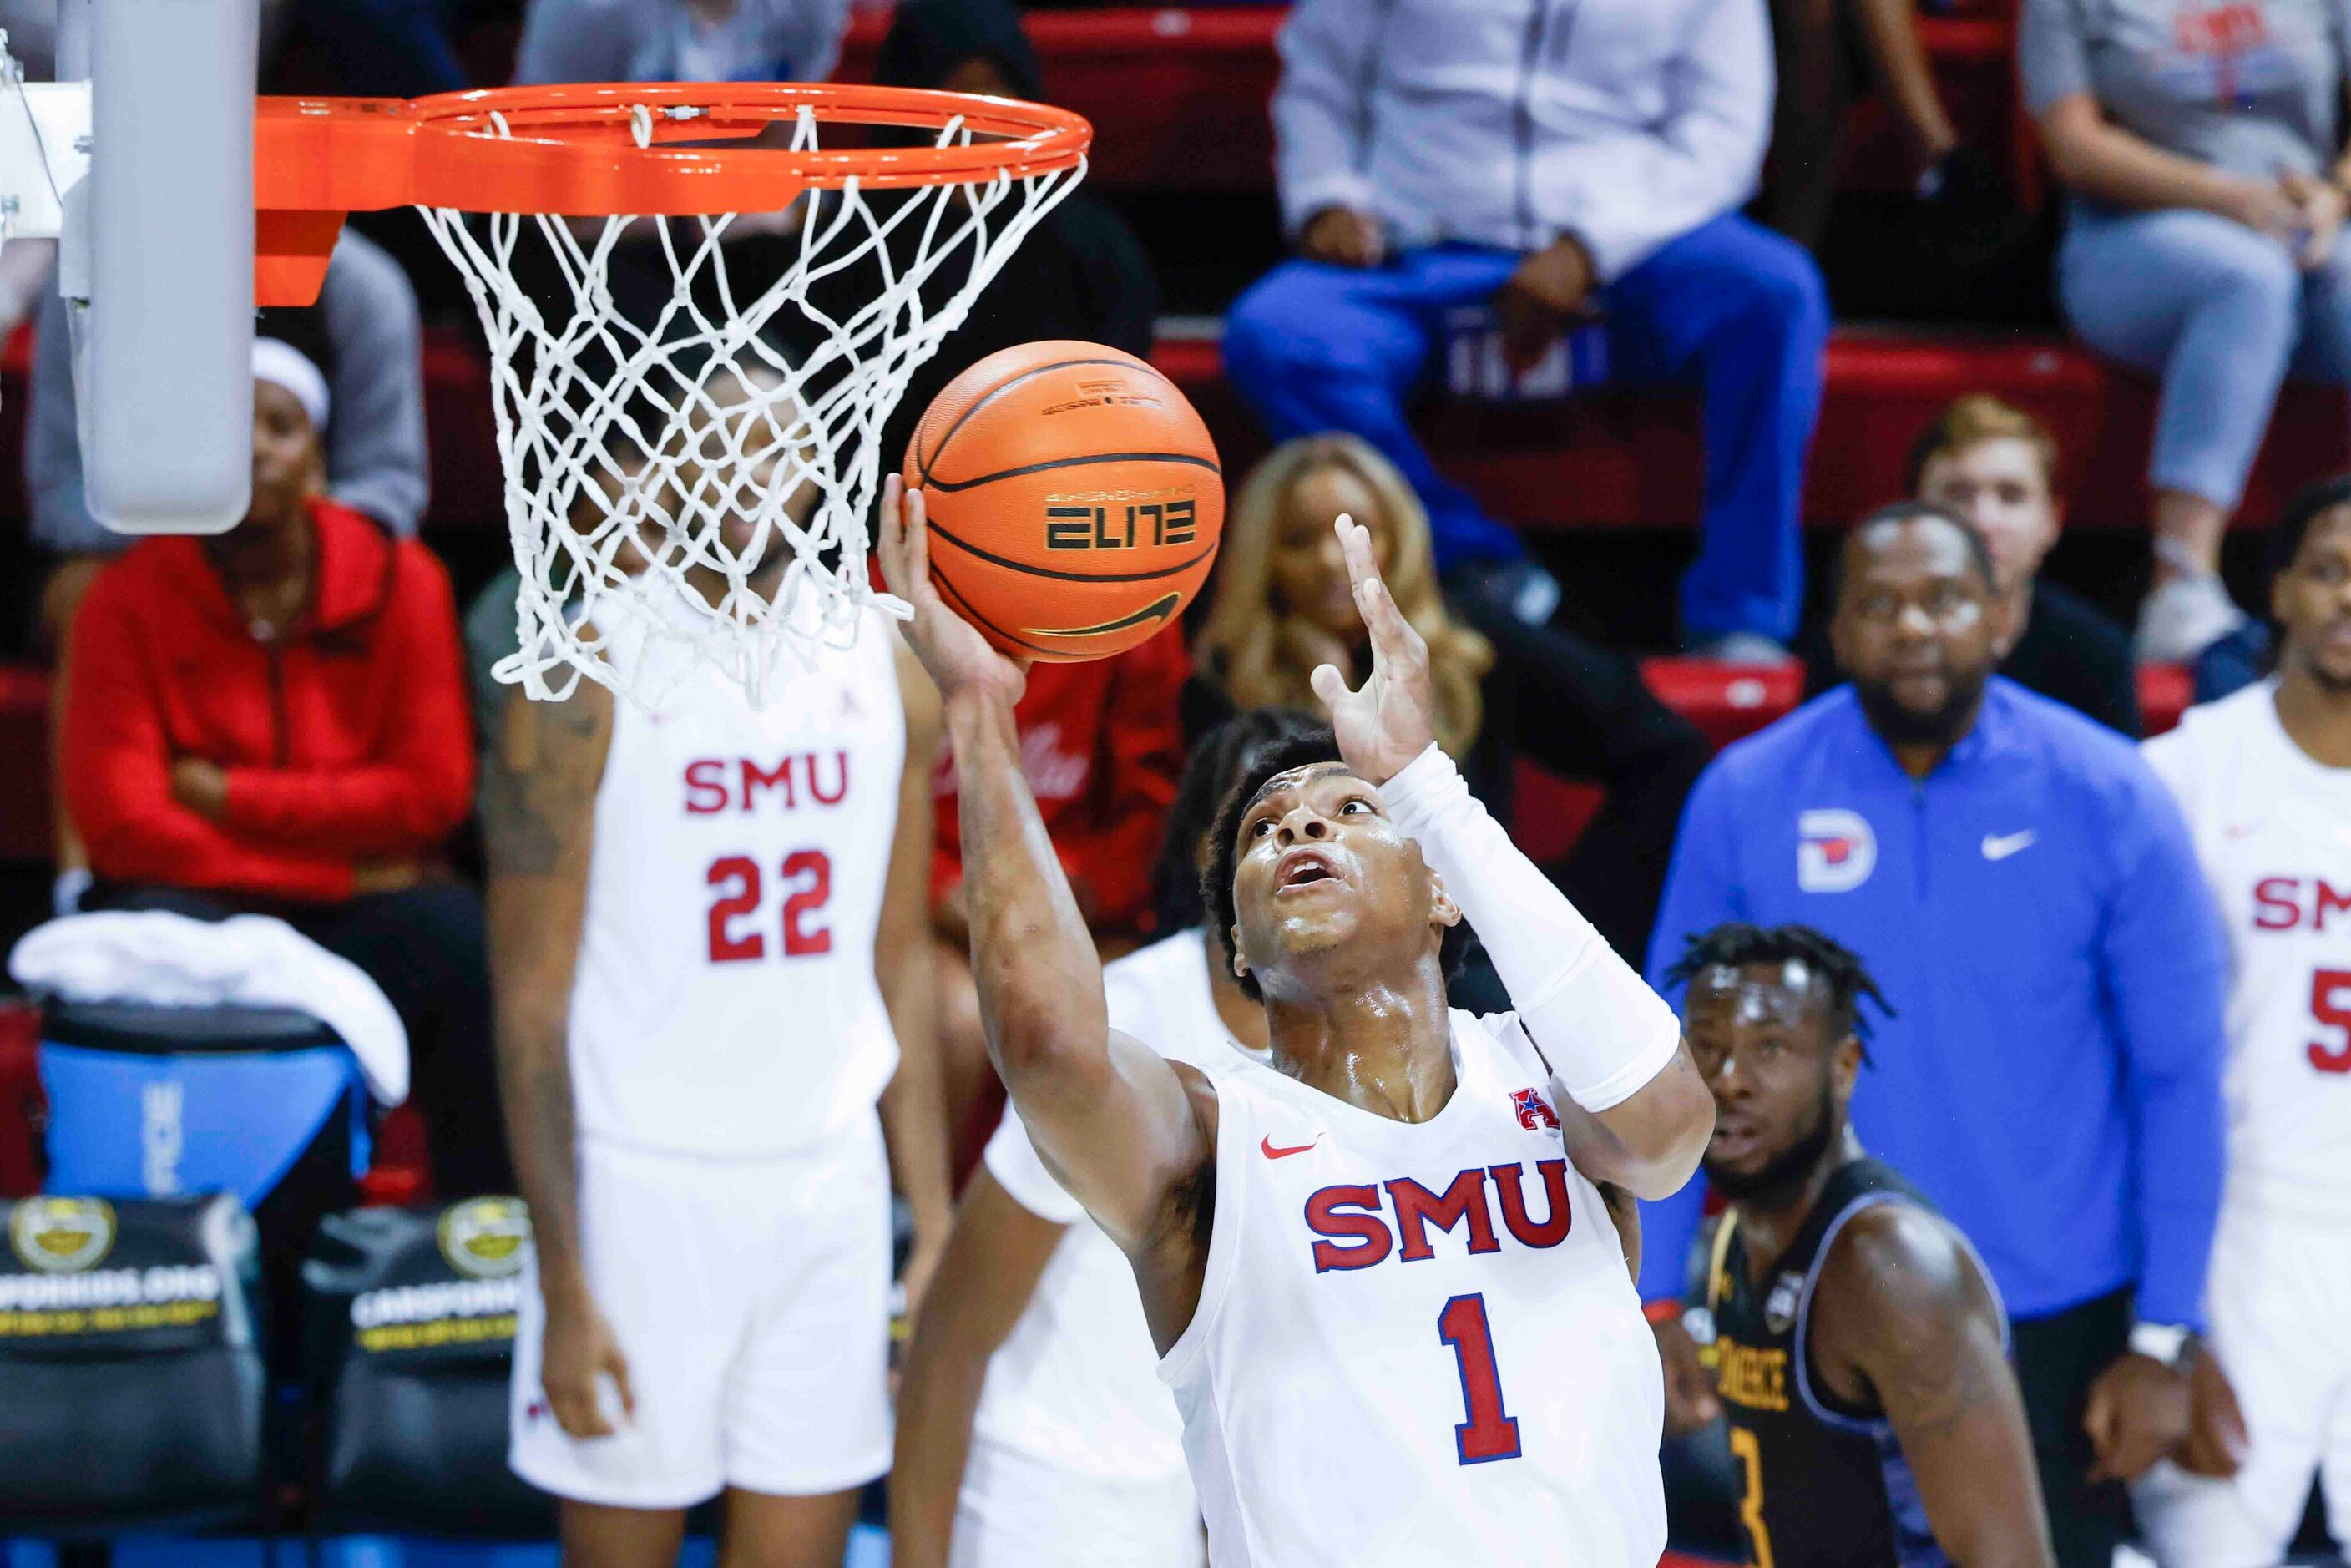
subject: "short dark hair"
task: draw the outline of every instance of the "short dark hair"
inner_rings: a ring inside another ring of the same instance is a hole
[[[1988,591],[1995,589],[1996,581],[1990,548],[1982,533],[1972,524],[1939,505],[1924,501],[1904,499],[1873,510],[1852,526],[1832,560],[1828,599],[1833,610],[1841,597],[1844,583],[1845,547],[1864,531],[1882,526],[1925,520],[1938,521],[1956,530],[1962,538],[1971,563]]]
[[[1729,922],[1687,938],[1684,953],[1665,974],[1668,985],[1686,985],[1705,970],[1718,966],[1735,968],[1751,965],[1800,961],[1828,988],[1832,1021],[1841,1034],[1851,1033],[1866,1046],[1873,1033],[1870,1019],[1861,1012],[1860,1002],[1866,998],[1886,1019],[1896,1016],[1860,957],[1813,927],[1792,924],[1764,927],[1743,922]]]
[[[1193,745],[1164,823],[1161,843],[1152,870],[1153,908],[1156,929],[1162,936],[1203,924],[1206,917],[1197,852],[1246,757],[1259,748],[1296,736],[1312,734],[1333,745],[1328,725],[1301,709],[1270,706],[1243,711],[1210,727]]]
[[[2286,504],[2269,530],[2266,540],[2266,575],[2272,580],[2291,569],[2314,522],[2323,514],[2351,502],[2351,475],[2342,475],[2311,483],[2297,492]]]
[[[1209,863],[1201,879],[1201,895],[1207,916],[1228,969],[1237,956],[1233,930],[1238,918],[1234,885],[1239,854],[1238,833],[1241,820],[1274,778],[1300,768],[1342,761],[1334,735],[1326,724],[1291,733],[1249,750],[1241,757],[1234,784],[1225,794],[1211,828],[1212,841]],[[1448,983],[1459,973],[1472,940],[1466,921],[1447,929],[1440,942],[1440,965]],[[1262,992],[1253,974],[1239,976],[1238,986],[1252,1000],[1262,1000]]]

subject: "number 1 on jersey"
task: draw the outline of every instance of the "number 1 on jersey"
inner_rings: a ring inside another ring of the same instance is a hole
[[[1441,1341],[1453,1349],[1462,1386],[1468,1420],[1455,1427],[1458,1464],[1466,1465],[1520,1458],[1521,1453],[1518,1424],[1504,1408],[1491,1333],[1481,1292],[1449,1298],[1437,1318]]]

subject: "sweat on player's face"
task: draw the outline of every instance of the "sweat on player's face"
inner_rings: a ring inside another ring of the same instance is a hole
[[[1270,778],[1242,808],[1235,823],[1231,880],[1233,915],[1244,957],[1254,949],[1263,959],[1279,951],[1315,949],[1385,934],[1435,936],[1459,919],[1412,841],[1394,829],[1376,787],[1334,759],[1290,769]]]

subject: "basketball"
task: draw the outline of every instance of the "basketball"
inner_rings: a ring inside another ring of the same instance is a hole
[[[1123,653],[1173,622],[1206,580],[1217,552],[1226,500],[1217,453],[1201,419],[1181,392],[1145,361],[1110,347],[1055,340],[1016,346],[977,361],[938,393],[916,426],[904,456],[904,482],[923,488],[928,513],[930,575],[944,599],[1006,654],[1046,662],[1083,662]]]

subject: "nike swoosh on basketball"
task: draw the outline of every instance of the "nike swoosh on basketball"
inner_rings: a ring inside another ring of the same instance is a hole
[[[2031,829],[2005,835],[1986,834],[1981,841],[1981,852],[1986,860],[1995,862],[2004,860],[2032,846],[2036,841],[2036,832]]]
[[[1261,1139],[1261,1151],[1268,1159],[1278,1159],[1310,1151],[1319,1141],[1319,1137],[1306,1145],[1290,1147],[1280,1147],[1272,1145],[1269,1136]]]

